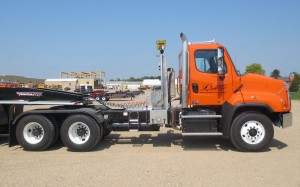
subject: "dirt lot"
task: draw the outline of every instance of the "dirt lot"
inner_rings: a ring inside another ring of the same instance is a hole
[[[82,185],[87,186],[290,186],[300,186],[300,177],[300,101],[293,101],[294,126],[286,129],[275,128],[275,136],[268,151],[257,153],[243,153],[236,150],[229,141],[219,138],[212,137],[208,138],[182,138],[178,131],[162,128],[160,132],[124,132],[120,133],[114,132],[109,136],[91,152],[80,153],[70,152],[60,143],[43,152],[26,152],[19,145],[9,148],[7,144],[8,138],[0,135],[0,176],[1,186],[78,186]]]

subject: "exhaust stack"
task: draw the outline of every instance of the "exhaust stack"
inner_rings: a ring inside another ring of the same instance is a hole
[[[188,97],[187,99],[188,93],[189,74],[188,61],[188,42],[186,37],[184,33],[182,33],[181,32],[180,37],[182,40],[182,50],[179,56],[179,57],[182,62],[182,92],[181,94],[182,108],[188,108]]]

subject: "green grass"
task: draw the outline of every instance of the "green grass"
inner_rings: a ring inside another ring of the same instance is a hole
[[[300,89],[296,92],[290,92],[291,96],[291,99],[298,100],[300,100]]]

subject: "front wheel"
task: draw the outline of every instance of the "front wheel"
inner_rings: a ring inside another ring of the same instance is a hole
[[[99,142],[101,139],[103,135],[103,129],[101,125],[97,123],[94,119],[89,116],[83,115],[72,115],[67,118],[63,123],[61,129],[61,138],[63,142],[70,150],[75,151],[89,151],[93,149]]]
[[[230,134],[231,141],[236,148],[242,151],[260,151],[267,148],[272,140],[274,135],[274,131],[273,126],[271,121],[268,117],[263,114],[254,112],[246,112],[248,113],[243,113],[234,119],[231,129]]]

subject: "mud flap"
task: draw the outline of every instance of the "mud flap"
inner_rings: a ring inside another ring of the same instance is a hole
[[[17,116],[23,112],[24,106],[22,105],[11,105],[9,108],[9,147],[16,145],[18,145],[18,142],[16,138],[16,123],[14,123]]]
[[[16,137],[16,125],[10,124],[9,125],[9,147],[11,147],[15,145],[19,145],[18,144]]]

